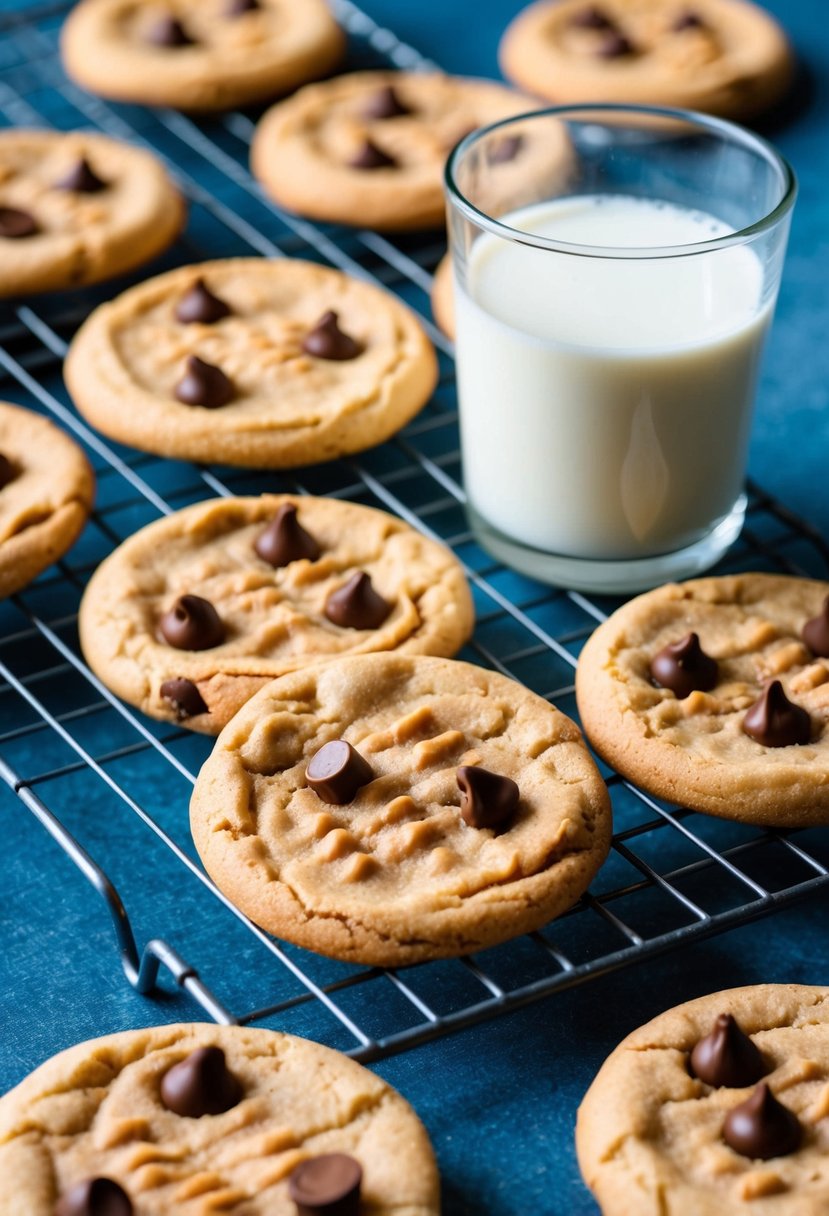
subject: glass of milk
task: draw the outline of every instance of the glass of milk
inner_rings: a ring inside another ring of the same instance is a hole
[[[728,122],[688,112],[643,107],[599,105],[549,109],[474,131],[456,147],[445,170],[453,264],[463,473],[470,525],[481,544],[501,561],[545,581],[596,592],[630,592],[697,573],[713,565],[740,533],[745,511],[744,482],[750,426],[762,350],[776,300],[796,186],[791,168],[764,140]]]

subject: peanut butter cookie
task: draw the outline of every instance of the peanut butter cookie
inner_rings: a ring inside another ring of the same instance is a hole
[[[434,319],[439,328],[451,339],[455,339],[455,319],[453,274],[451,254],[447,253],[441,260],[436,269],[431,296],[431,306]]]

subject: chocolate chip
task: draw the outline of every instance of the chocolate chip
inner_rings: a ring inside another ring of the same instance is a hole
[[[457,769],[457,781],[461,794],[460,812],[463,819],[471,827],[480,829],[487,828],[498,830],[506,827],[513,819],[518,807],[520,794],[518,785],[511,779],[476,766],[462,766]]]
[[[117,1182],[105,1177],[94,1177],[76,1183],[59,1198],[54,1210],[54,1216],[132,1216],[133,1207],[127,1194]]]
[[[256,0],[229,0],[223,11],[225,16],[230,17],[236,17],[252,11],[258,11],[261,7],[260,3]]]
[[[596,53],[600,58],[612,59],[630,56],[635,53],[635,48],[626,36],[618,32],[610,32],[596,49]]]
[[[684,699],[694,690],[708,691],[716,686],[718,678],[718,666],[716,660],[705,653],[695,632],[691,632],[677,642],[668,644],[653,657],[650,664],[650,673],[655,683],[674,692],[678,699]]]
[[[802,1129],[797,1116],[774,1097],[766,1082],[761,1082],[745,1101],[731,1110],[726,1117],[723,1127],[723,1138],[730,1147],[744,1157],[765,1160],[790,1154],[796,1151],[800,1145],[802,1137]]]
[[[40,228],[34,217],[28,212],[19,209],[8,207],[0,207],[0,237],[11,239],[19,239],[31,236],[39,233]]]
[[[353,1157],[340,1153],[330,1153],[307,1159],[295,1167],[289,1178],[289,1195],[296,1205],[298,1216],[358,1216],[362,1175],[362,1167]]]
[[[221,369],[202,360],[196,356],[190,356],[187,360],[185,374],[175,387],[175,397],[184,404],[201,406],[208,409],[220,408],[233,399],[235,390],[232,382]]]
[[[758,1048],[742,1030],[734,1017],[726,1013],[718,1016],[711,1032],[697,1042],[690,1055],[690,1069],[693,1075],[712,1087],[742,1088],[754,1084],[769,1071]]]
[[[55,188],[78,193],[96,193],[105,189],[108,183],[99,177],[92,169],[86,157],[81,156],[68,172],[55,183]]]
[[[227,1067],[224,1052],[220,1047],[212,1046],[197,1049],[165,1073],[161,1081],[160,1092],[162,1103],[169,1110],[181,1116],[192,1118],[219,1114],[237,1105],[243,1096],[243,1086]]]
[[[488,164],[494,164],[505,163],[514,160],[523,145],[524,141],[522,135],[515,135],[502,138],[487,146],[486,157]]]
[[[815,656],[822,657],[829,657],[829,595],[824,601],[821,613],[807,622],[804,626],[801,635],[803,640]]]
[[[254,549],[261,558],[275,568],[282,567],[301,559],[316,561],[320,554],[320,548],[316,541],[298,521],[296,505],[287,502],[281,506],[271,523],[258,535],[254,542]]]
[[[761,696],[747,712],[742,723],[742,730],[760,744],[767,747],[782,747],[809,743],[811,735],[811,720],[808,712],[788,699],[779,680],[772,680],[766,686]]]
[[[336,361],[347,361],[358,357],[363,351],[364,347],[340,329],[338,322],[338,314],[330,310],[323,314],[314,327],[306,336],[301,344],[304,352],[318,358]]]
[[[336,740],[326,744],[315,753],[306,767],[306,779],[309,786],[325,802],[337,805],[343,805],[353,800],[359,788],[373,780],[374,774],[368,762],[345,740]]]
[[[672,27],[673,32],[680,32],[686,30],[704,28],[705,23],[702,17],[694,11],[688,10],[680,15],[675,21]]]
[[[4,455],[0,452],[0,491],[12,481],[16,478],[18,470],[14,464]]]
[[[363,170],[373,170],[384,168],[397,167],[397,162],[394,158],[378,148],[374,142],[366,138],[362,147],[348,163],[350,167]]]
[[[227,304],[208,289],[200,276],[194,282],[188,291],[179,301],[175,309],[175,318],[183,324],[196,323],[211,324],[232,314],[232,310]]]
[[[221,620],[212,603],[200,596],[185,594],[177,599],[171,609],[162,616],[159,622],[159,629],[166,642],[177,649],[199,651],[212,648],[223,643],[225,639],[225,630]]]
[[[181,47],[194,44],[194,40],[187,32],[179,20],[168,14],[161,17],[145,30],[145,40],[152,45],[171,48]]]
[[[209,711],[201,695],[197,686],[188,679],[181,677],[167,680],[161,684],[160,691],[162,698],[171,702],[180,721]]]
[[[326,617],[335,624],[342,627],[365,630],[378,628],[388,616],[393,606],[374,589],[369,575],[364,572],[357,572],[342,586],[328,597],[324,609]]]
[[[410,108],[402,102],[396,90],[389,84],[379,89],[371,95],[363,111],[363,116],[367,119],[386,119],[406,115],[412,112]]]
[[[615,29],[614,22],[600,8],[591,6],[576,12],[570,20],[570,25],[580,28],[603,30]]]

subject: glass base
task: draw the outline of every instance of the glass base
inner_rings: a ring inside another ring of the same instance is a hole
[[[664,582],[685,579],[701,573],[714,565],[736,540],[744,523],[747,501],[742,493],[728,515],[722,518],[710,532],[693,544],[676,551],[641,558],[617,560],[584,559],[549,553],[528,546],[507,537],[492,527],[467,503],[466,510],[474,536],[483,548],[500,561],[518,571],[544,582],[581,591],[604,594],[625,594],[647,590]]]

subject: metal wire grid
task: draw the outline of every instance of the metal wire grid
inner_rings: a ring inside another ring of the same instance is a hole
[[[383,507],[451,546],[466,567],[476,600],[479,626],[464,657],[517,678],[576,717],[572,677],[581,644],[614,603],[543,587],[496,564],[474,544],[463,515],[450,345],[428,320],[427,296],[442,243],[313,225],[280,212],[264,199],[244,166],[254,122],[241,112],[201,123],[177,113],[110,106],[75,89],[62,75],[56,54],[57,29],[68,5],[54,2],[0,17],[0,120],[4,124],[96,128],[152,148],[163,157],[191,202],[191,221],[168,264],[234,254],[296,255],[331,264],[394,290],[421,312],[441,355],[442,379],[433,403],[393,441],[360,457],[280,477],[164,461],[109,444],[87,428],[68,403],[59,374],[69,337],[106,288],[12,307],[0,319],[0,390],[53,417],[82,442],[97,469],[98,506],[84,536],[68,557],[0,610],[0,775],[106,902],[126,977],[141,994],[157,991],[167,973],[215,1021],[269,1024],[311,1035],[363,1060],[377,1059],[770,912],[827,883],[828,851],[814,833],[781,834],[714,820],[655,801],[606,769],[617,829],[610,857],[589,894],[552,926],[476,956],[396,971],[337,964],[272,939],[242,916],[206,877],[195,858],[186,828],[186,797],[211,741],[149,720],[118,702],[82,662],[76,639],[77,607],[87,577],[103,557],[140,525],[205,496],[273,490],[322,493]],[[829,554],[819,535],[756,487],[751,487],[748,524],[725,569],[758,568],[827,576]],[[387,65],[415,69],[433,66],[346,0],[334,0],[335,11],[351,36],[350,66]],[[147,920],[153,924],[139,950],[134,926]],[[216,964],[215,936],[227,943],[224,962]],[[76,837],[93,838],[99,865]],[[150,936],[160,921],[168,937]],[[208,957],[209,979],[196,969]],[[127,843],[130,865],[117,852]]]

